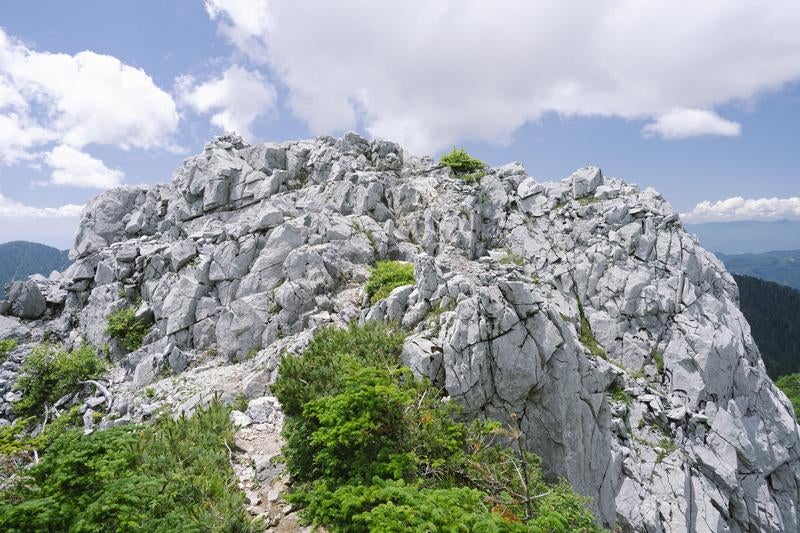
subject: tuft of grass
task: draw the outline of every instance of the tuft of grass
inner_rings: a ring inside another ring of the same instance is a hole
[[[506,255],[500,259],[500,264],[513,264],[517,266],[524,266],[524,259],[519,255],[515,253],[509,249],[506,249]]]
[[[135,318],[135,310],[131,307],[127,307],[114,312],[108,318],[106,333],[113,338],[120,339],[124,348],[129,351],[134,351],[140,348],[144,338],[150,330],[150,325],[143,323]]]
[[[4,339],[0,341],[0,362],[2,362],[6,359],[7,355],[17,347],[17,342],[12,339]]]
[[[665,365],[663,357],[658,351],[654,348],[651,354],[652,359],[655,365],[658,374],[663,374],[665,370]]]
[[[583,196],[576,198],[576,200],[580,206],[584,206],[592,204],[599,202],[599,199],[597,198],[592,194]]]
[[[585,315],[583,307],[580,301],[578,301],[578,305],[581,322],[581,327],[579,340],[583,345],[587,347],[594,356],[604,358],[602,359],[607,359],[607,354],[603,348],[599,344],[593,334],[588,320]]]
[[[616,387],[609,391],[609,396],[611,400],[617,403],[622,403],[626,405],[630,405],[633,401],[633,397],[622,388]]]
[[[660,463],[668,456],[676,450],[676,446],[671,438],[664,437],[658,441],[656,448],[658,448],[656,460],[656,463]]]
[[[371,303],[374,304],[378,301],[387,297],[395,288],[406,285],[412,285],[415,283],[413,270],[415,269],[412,264],[406,262],[382,260],[377,262],[366,285],[365,289],[370,298]]]

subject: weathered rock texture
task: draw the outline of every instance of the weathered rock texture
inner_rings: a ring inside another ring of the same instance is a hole
[[[767,376],[747,324],[737,306],[737,286],[718,260],[684,231],[674,209],[652,188],[642,191],[589,166],[558,183],[536,183],[518,163],[490,169],[478,185],[467,185],[428,158],[407,157],[396,143],[366,140],[352,133],[341,138],[248,146],[232,135],[209,142],[202,154],[187,160],[169,185],[111,190],[97,197],[85,210],[71,255],[75,262],[57,283],[39,281],[49,307],[47,329],[70,343],[108,344],[104,322],[110,313],[142,297],[137,313],[155,322],[143,348],[128,355],[112,342],[111,357],[120,364],[110,386],[115,399],[103,424],[141,418],[165,405],[188,411],[218,390],[230,398],[241,391],[251,400],[247,413],[236,413],[237,424],[276,424],[276,405],[268,397],[281,352],[300,350],[315,327],[364,319],[396,320],[410,331],[402,358],[417,372],[428,376],[472,414],[507,420],[517,415],[530,449],[541,455],[547,472],[565,477],[581,492],[593,498],[600,520],[623,531],[798,531],[799,523],[800,439],[791,406]],[[414,262],[416,285],[397,289],[372,307],[363,292],[370,265],[381,257]],[[41,316],[35,290],[21,300],[10,300],[17,316]],[[607,356],[593,355],[580,340],[583,318]],[[154,383],[157,401],[139,391]],[[231,362],[209,364],[217,352]],[[10,321],[4,328],[25,328]]]

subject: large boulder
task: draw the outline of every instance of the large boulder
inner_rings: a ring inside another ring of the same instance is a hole
[[[37,284],[31,280],[11,282],[6,287],[7,298],[10,305],[10,313],[14,316],[26,319],[37,319],[42,317],[46,310],[46,301]]]

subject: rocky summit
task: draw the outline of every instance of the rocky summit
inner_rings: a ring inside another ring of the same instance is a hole
[[[70,254],[74,262],[64,273],[12,283],[0,308],[0,337],[19,340],[0,372],[0,417],[11,420],[15,375],[30,346],[47,336],[69,346],[105,346],[114,367],[107,380],[88,383],[81,394],[63,401],[80,402],[87,431],[146,419],[162,412],[189,412],[218,395],[229,401],[246,396],[246,404],[232,414],[238,426],[236,472],[247,487],[252,513],[267,513],[279,490],[274,458],[280,451],[281,408],[270,392],[280,359],[301,351],[316,328],[367,320],[397,321],[407,332],[402,358],[416,373],[428,377],[472,416],[519,422],[527,448],[540,455],[547,475],[562,476],[589,498],[602,523],[621,531],[799,531],[800,435],[790,402],[771,382],[738,304],[738,287],[720,262],[683,229],[678,215],[660,193],[604,176],[599,168],[585,167],[559,182],[537,182],[519,163],[488,169],[479,181],[465,181],[431,159],[409,156],[397,144],[348,133],[341,138],[248,145],[232,134],[207,143],[202,154],[186,160],[168,185],[111,189],[87,204]],[[377,259],[412,262],[415,281],[374,302],[363,288]],[[108,316],[132,305],[136,318],[153,324],[139,348],[131,352],[108,333]],[[104,403],[103,417],[91,415]]]

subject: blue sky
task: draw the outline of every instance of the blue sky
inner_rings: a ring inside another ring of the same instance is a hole
[[[699,9],[690,2],[614,2],[577,11],[571,2],[509,2],[499,11],[479,2],[391,3],[353,1],[304,3],[263,0],[83,1],[33,1],[12,3],[0,18],[0,164],[0,241],[27,239],[67,247],[77,226],[77,207],[111,185],[167,182],[182,159],[200,151],[206,140],[230,126],[247,133],[250,141],[285,140],[356,129],[367,135],[398,140],[414,152],[436,154],[457,143],[493,165],[519,160],[537,180],[560,179],[581,165],[596,164],[608,174],[660,190],[689,221],[800,218],[800,40],[798,3],[711,2]]]

